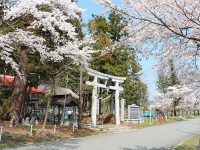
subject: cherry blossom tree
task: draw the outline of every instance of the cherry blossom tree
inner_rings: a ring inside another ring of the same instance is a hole
[[[119,7],[113,4],[108,0],[103,0],[99,1],[95,0],[94,1],[104,6],[117,10],[123,14],[130,19],[129,24],[126,29],[132,33],[131,37],[126,39],[127,44],[131,39],[131,43],[135,45],[140,47],[140,49],[144,49],[148,48],[144,46],[144,43],[149,44],[149,43],[157,45],[160,44],[162,47],[163,56],[171,55],[182,56],[194,56],[197,54],[200,43],[199,31],[200,23],[200,15],[199,11],[200,5],[198,0],[191,1],[185,0],[156,0],[152,1],[140,0],[124,0],[124,7]]]
[[[164,93],[157,93],[154,98],[154,104],[156,109],[161,110],[164,114],[165,115],[170,111],[172,111],[172,103],[173,99],[168,97],[166,97]]]
[[[200,38],[199,34],[200,30],[200,5],[199,0],[194,0],[192,1],[186,0],[124,0],[123,5],[115,5],[114,1],[108,0],[92,0],[101,5],[119,12],[129,19],[129,24],[123,30],[129,33],[133,33],[128,37],[122,37],[121,40],[114,46],[123,45],[131,45],[140,52],[145,55],[149,55],[154,54],[160,59],[167,65],[170,59],[173,59],[175,64],[180,71],[181,76],[185,76],[183,74],[187,73],[187,78],[183,78],[183,82],[189,84],[199,84],[200,82],[199,78],[200,74],[197,68],[199,67],[200,47]],[[186,65],[190,70],[185,72]],[[182,71],[182,66],[185,68]]]
[[[167,93],[159,93],[156,95],[155,96],[155,106],[160,109],[167,111],[173,111],[175,116],[176,114],[175,112],[177,109],[182,110],[193,110],[198,109],[199,105],[199,100],[196,96],[193,90],[183,85],[175,85],[177,86],[172,86],[167,89]]]
[[[30,60],[36,55],[39,56],[41,65],[48,61],[55,62],[60,62],[66,58],[70,58],[76,63],[80,63],[84,65],[87,65],[90,59],[90,54],[93,52],[89,45],[93,43],[93,41],[88,35],[82,40],[78,39],[76,31],[76,27],[68,21],[75,18],[80,20],[79,15],[84,12],[79,8],[77,6],[75,2],[71,2],[71,0],[17,0],[13,6],[8,9],[4,10],[4,14],[2,23],[0,25],[0,57],[2,61],[11,66],[14,71],[16,72],[17,76],[14,83],[14,87],[13,92],[11,97],[12,101],[11,110],[11,115],[12,125],[15,121],[17,125],[23,113],[23,106],[25,95],[27,88],[27,79],[31,70]]]

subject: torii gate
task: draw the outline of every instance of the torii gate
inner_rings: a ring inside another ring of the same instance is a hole
[[[93,81],[86,81],[86,85],[88,85],[93,86],[92,97],[92,126],[95,127],[96,127],[96,123],[97,107],[97,99],[98,101],[97,88],[100,87],[98,88],[103,88],[115,90],[115,111],[116,125],[120,125],[120,121],[119,104],[119,93],[124,90],[123,89],[119,84],[124,82],[127,79],[124,77],[119,77],[106,74],[99,72],[89,68],[86,68],[87,71],[90,76],[94,77]],[[106,86],[108,79],[112,79],[112,82],[115,82],[115,86],[110,86],[108,87]],[[98,78],[103,79],[105,80],[105,84],[102,84],[98,83]]]

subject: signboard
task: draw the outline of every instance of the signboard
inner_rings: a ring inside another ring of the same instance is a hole
[[[133,105],[129,105],[128,108],[128,119],[139,119],[140,112],[139,111],[139,106],[138,106],[134,104]]]

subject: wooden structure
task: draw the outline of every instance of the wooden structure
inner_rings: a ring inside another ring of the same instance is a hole
[[[63,107],[65,104],[65,108],[66,107],[78,106],[79,104],[78,98],[72,96],[72,94],[67,94],[66,96],[64,95],[53,95],[52,98],[51,104],[52,106],[56,106]]]
[[[98,96],[97,89],[99,88],[103,88],[108,89],[115,90],[115,111],[116,125],[120,125],[120,120],[119,97],[119,93],[123,91],[123,88],[119,85],[122,83],[127,79],[124,77],[119,77],[106,74],[99,72],[89,68],[86,68],[87,71],[90,76],[93,77],[93,81],[86,81],[86,85],[88,85],[93,86],[92,97],[92,115],[91,113],[92,119],[92,126],[95,127],[96,127],[96,123],[97,107]],[[98,80],[104,80],[104,84],[98,82]],[[108,84],[108,82],[112,82],[112,84]]]
[[[55,86],[53,91],[53,95],[52,95],[50,104],[53,108],[54,111],[57,107],[58,112],[57,116],[58,118],[58,122],[62,121],[61,122],[62,125],[64,122],[64,118],[68,116],[69,115],[64,115],[67,113],[66,108],[68,107],[72,107],[73,109],[74,121],[76,121],[76,108],[78,107],[79,103],[79,96],[76,94],[71,90],[67,88]],[[53,88],[49,85],[44,83],[38,86],[39,89],[44,91],[44,93],[48,95],[49,94],[51,93],[51,88]],[[55,124],[55,119],[56,117],[54,114],[54,122]],[[62,110],[62,114],[60,113]]]

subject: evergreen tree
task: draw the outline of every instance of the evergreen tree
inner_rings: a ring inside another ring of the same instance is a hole
[[[135,51],[132,48],[128,47],[122,47],[111,51],[107,51],[106,55],[101,56],[101,51],[93,55],[93,61],[90,66],[94,69],[104,73],[113,75],[118,76],[127,77],[127,79],[123,85],[124,89],[124,97],[126,100],[126,104],[130,104],[134,103],[138,104],[142,101],[143,101],[143,105],[147,100],[147,88],[145,84],[141,81],[137,75],[137,74],[141,69],[140,65],[138,63]],[[95,45],[95,49],[99,50],[105,50],[107,46],[111,45],[120,39],[121,36],[128,36],[128,33],[124,33],[122,34],[121,32],[126,25],[127,25],[127,21],[119,14],[118,14],[114,11],[109,14],[107,18],[102,16],[97,16],[93,15],[93,19],[89,21],[88,25],[90,33],[92,34],[96,41]],[[143,99],[141,100],[141,95],[143,95]]]
[[[169,60],[169,66],[168,68],[164,68],[163,66],[160,67],[158,71],[158,76],[157,76],[158,78],[156,83],[157,83],[158,90],[162,93],[166,93],[167,92],[167,88],[170,86],[172,86],[179,85],[180,83],[180,82],[177,75],[173,61],[174,60]]]
[[[169,62],[170,64],[169,63],[170,67],[170,75],[168,81],[169,79],[169,86],[179,85],[180,83],[179,79],[178,79],[174,65],[172,58]]]
[[[157,80],[156,84],[159,91],[159,92],[164,93],[168,92],[167,91],[168,85],[169,87],[168,78],[167,77],[164,69],[160,67],[158,71]]]
[[[168,87],[171,86],[176,86],[180,84],[180,80],[178,78],[175,68],[174,64],[172,59],[170,59],[169,62],[169,67],[165,69],[162,67],[164,66],[160,67],[158,74],[157,86],[159,91],[162,93],[167,93],[168,91]],[[173,115],[176,116],[176,112],[175,110],[179,103],[181,99],[180,98],[176,98],[173,102]]]

